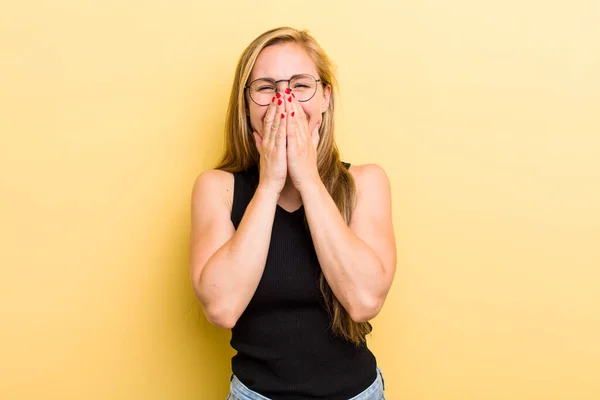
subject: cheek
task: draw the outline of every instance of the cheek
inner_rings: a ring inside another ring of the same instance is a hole
[[[308,103],[301,103],[302,107],[303,110],[308,120],[309,124],[314,122],[315,121],[319,121],[321,120],[321,116],[319,110],[318,104],[315,102],[314,103],[309,101]]]
[[[263,121],[267,111],[267,107],[250,107],[249,113],[251,126],[253,130],[260,134],[262,136]]]

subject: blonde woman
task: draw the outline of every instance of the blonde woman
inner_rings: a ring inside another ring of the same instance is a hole
[[[193,288],[207,318],[213,325],[232,330],[231,345],[238,353],[232,358],[229,400],[279,399],[384,400],[384,381],[374,355],[367,346],[366,336],[373,329],[369,321],[380,312],[395,274],[396,252],[391,212],[391,191],[386,172],[376,164],[354,165],[341,161],[334,139],[334,118],[337,85],[331,61],[312,36],[305,31],[282,27],[265,32],[253,41],[242,54],[236,69],[226,121],[226,151],[217,166],[200,174],[194,185],[192,197],[191,271]]]

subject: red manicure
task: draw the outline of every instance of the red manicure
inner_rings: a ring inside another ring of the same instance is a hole
[[[275,95],[272,99],[272,101],[273,103],[275,99]]]
[[[279,98],[281,97],[281,94],[278,92],[277,91],[276,97]]]
[[[291,114],[291,115],[293,118],[295,114],[294,110]]]
[[[295,98],[294,92],[293,94],[292,92],[292,96]]]
[[[281,117],[282,120],[285,116],[282,112]]]
[[[290,92],[291,92],[289,88],[286,88],[285,91],[286,94],[290,94]]]
[[[292,96],[288,97],[288,101],[291,102],[292,102],[292,97],[290,97]]]
[[[278,101],[278,105],[281,105],[282,104],[282,100],[280,98]]]

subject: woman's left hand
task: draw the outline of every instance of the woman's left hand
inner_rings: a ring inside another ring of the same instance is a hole
[[[320,121],[316,123],[310,132],[309,127],[308,120],[301,105],[292,94],[285,94],[284,99],[286,104],[287,124],[287,161],[288,171],[293,184],[301,192],[303,188],[321,182],[317,166],[317,148],[320,138],[319,133]]]

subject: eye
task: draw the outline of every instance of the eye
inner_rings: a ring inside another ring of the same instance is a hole
[[[259,86],[259,87],[255,89],[260,92],[270,91],[274,91],[275,89],[274,87],[269,85],[264,85],[266,86]]]

